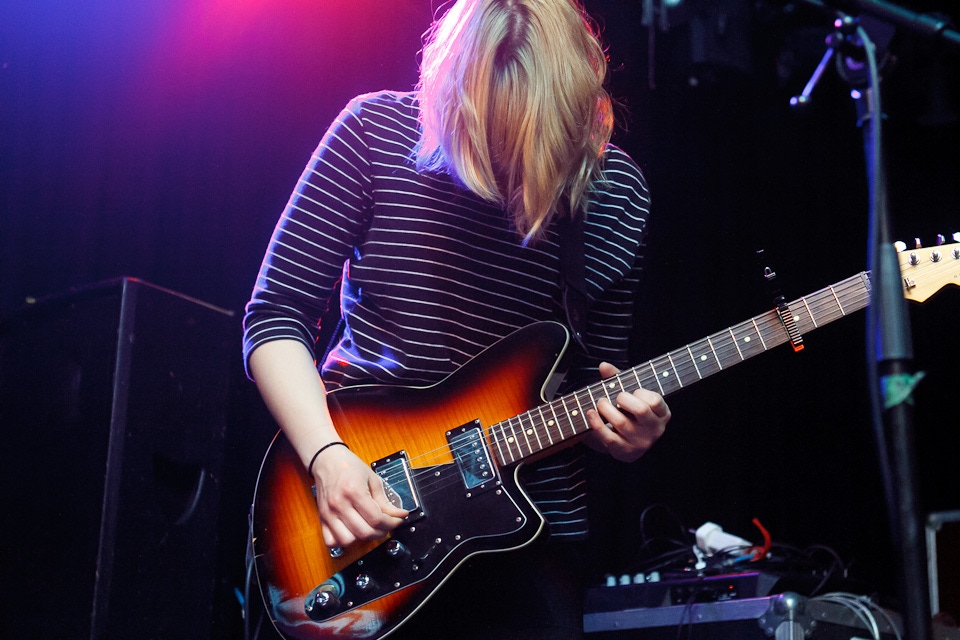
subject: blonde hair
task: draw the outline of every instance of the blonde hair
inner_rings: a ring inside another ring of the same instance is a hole
[[[527,241],[539,235],[558,206],[573,216],[585,212],[588,189],[599,172],[602,153],[611,136],[613,124],[611,100],[603,85],[608,63],[592,23],[576,0],[459,0],[427,33],[418,88],[422,129],[416,157],[418,169],[448,171],[481,198],[504,206]]]

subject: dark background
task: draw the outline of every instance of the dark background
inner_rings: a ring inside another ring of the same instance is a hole
[[[0,5],[0,316],[15,317],[29,301],[119,276],[134,276],[235,312],[237,336],[227,415],[217,630],[228,635],[238,622],[233,589],[241,586],[246,514],[261,457],[274,430],[240,364],[239,321],[272,228],[304,164],[330,121],[351,96],[383,88],[408,89],[415,83],[420,39],[434,8],[429,0],[220,1],[180,0],[157,2],[35,0]],[[650,181],[655,204],[648,276],[637,314],[636,356],[647,360],[771,308],[755,254],[761,248],[789,301],[865,269],[868,207],[862,140],[849,84],[830,66],[803,113],[788,107],[822,57],[831,19],[815,9],[790,3],[738,0],[686,1],[668,12],[668,29],[644,25],[640,0],[593,0],[586,5],[601,25],[611,60],[610,89],[620,105],[616,142],[633,154]],[[829,545],[863,578],[892,594],[895,567],[865,394],[864,313],[809,334],[802,354],[784,347],[674,396],[671,429],[652,453],[619,474],[617,530],[611,530],[603,571],[618,573],[636,560],[640,511],[649,504],[664,503],[690,528],[712,519],[730,531],[759,542],[751,520],[758,517],[777,541],[798,546]],[[896,237],[928,243],[959,229],[960,142],[958,135],[960,64],[956,55],[903,30],[895,32],[883,74],[890,203]],[[960,292],[952,287],[924,305],[911,307],[917,368],[929,374],[917,394],[916,436],[922,513],[960,509],[956,464],[960,420],[952,403],[958,382]],[[949,10],[951,2],[908,2],[914,10]]]

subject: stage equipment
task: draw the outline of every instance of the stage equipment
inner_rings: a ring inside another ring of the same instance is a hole
[[[881,96],[880,67],[886,56],[884,48],[895,25],[925,36],[933,36],[952,46],[960,45],[960,39],[943,21],[922,20],[920,16],[878,0],[854,0],[839,3],[845,10],[854,9],[858,16],[832,9],[821,0],[806,0],[810,4],[829,10],[836,31],[827,43],[828,51],[797,104],[806,102],[830,56],[836,55],[838,71],[851,86],[857,109],[857,124],[862,128],[866,171],[870,197],[867,242],[869,268],[873,285],[867,323],[867,367],[871,406],[871,415],[892,538],[899,553],[897,582],[903,604],[905,635],[913,640],[925,640],[931,637],[929,615],[930,603],[928,582],[925,574],[926,554],[919,507],[915,444],[913,391],[923,376],[914,373],[912,335],[898,262],[891,233],[892,224],[888,208],[886,168],[883,154],[882,125],[884,118]]]
[[[2,472],[3,614],[0,618],[0,638],[210,639],[216,568],[217,529],[229,361],[235,350],[232,313],[135,279],[125,278],[39,300],[0,324],[0,424],[4,437]]]
[[[709,576],[673,576],[662,579],[657,575],[611,576],[606,586],[588,589],[584,609],[584,633],[591,640],[675,640],[679,638],[707,638],[715,640],[842,640],[874,638],[885,640],[904,639],[902,618],[895,612],[882,608],[867,596],[836,592],[810,597],[783,588],[798,578],[762,571]],[[960,640],[960,628],[934,623],[932,631],[934,640]]]
[[[960,510],[954,511],[933,513],[928,516],[926,530],[926,538],[928,558],[928,575],[930,592],[931,612],[932,616],[945,615],[960,623]]]

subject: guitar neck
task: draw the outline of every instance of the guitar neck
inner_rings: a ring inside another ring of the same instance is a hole
[[[622,372],[615,376],[568,394],[490,427],[490,439],[500,465],[510,465],[585,433],[588,429],[585,412],[595,407],[600,398],[612,399],[621,392],[632,392],[640,388],[652,390],[666,396],[791,340],[791,336],[778,311],[774,309]],[[803,334],[866,307],[870,300],[870,281],[867,272],[861,273],[788,304],[788,318],[792,318],[798,334]]]

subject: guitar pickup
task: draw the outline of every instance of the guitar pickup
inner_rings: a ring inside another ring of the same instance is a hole
[[[421,504],[413,480],[406,452],[402,450],[396,453],[371,463],[371,467],[381,479],[388,499],[393,505],[406,510],[410,513],[409,519],[413,519],[415,515],[422,518]]]
[[[492,463],[479,419],[447,432],[446,437],[455,462],[460,472],[468,498],[494,488],[500,484],[497,475],[496,468]]]

